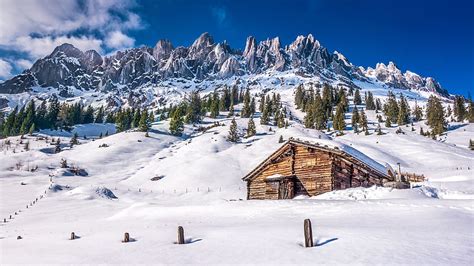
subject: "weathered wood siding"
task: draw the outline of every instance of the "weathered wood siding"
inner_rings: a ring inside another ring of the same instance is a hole
[[[266,182],[266,178],[273,175],[278,174],[285,176],[291,175],[291,156],[283,156],[277,159],[273,163],[268,165],[254,178],[248,182],[248,199],[278,199],[278,186],[275,185],[275,182]]]
[[[296,190],[296,195],[301,194],[312,196],[318,195],[332,190],[332,182],[331,171],[332,159],[329,153],[301,146],[294,146],[295,154],[294,173],[301,184],[304,190],[300,191]]]
[[[334,159],[333,170],[334,180],[334,190],[343,189],[351,187],[369,187],[375,185],[383,185],[383,179],[380,175],[368,168],[360,164],[356,164],[345,159],[339,156],[335,156]]]

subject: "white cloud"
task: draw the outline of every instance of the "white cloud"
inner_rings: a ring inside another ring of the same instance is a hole
[[[133,46],[136,40],[124,34],[127,31],[141,29],[144,25],[139,16],[130,10],[136,5],[135,0],[50,0],[46,1],[28,0],[1,0],[0,17],[0,49],[24,53],[26,56],[23,60],[35,60],[51,53],[54,48],[63,43],[69,43],[84,51],[92,48],[102,54],[106,48],[110,53],[110,49],[118,49]],[[14,64],[17,66],[27,66],[26,61]]]
[[[100,40],[93,37],[82,36],[80,37],[72,37],[64,36],[52,37],[34,38],[29,36],[25,36],[17,39],[14,45],[16,49],[20,51],[29,53],[32,58],[38,58],[43,57],[51,53],[54,49],[56,47],[64,43],[69,43],[73,45],[83,51],[94,49],[100,53],[103,52],[101,46],[103,42]]]
[[[133,46],[135,42],[135,39],[131,38],[128,36],[119,31],[114,31],[110,33],[109,33],[105,40],[105,43],[109,48],[118,49],[128,48]]]
[[[2,79],[6,79],[12,76],[12,65],[8,62],[0,58],[0,78]]]
[[[0,11],[0,45],[7,45],[20,36],[29,36],[32,34],[37,34],[41,36],[51,35],[55,36],[62,35],[77,30],[94,30],[105,32],[121,29],[138,29],[142,27],[142,23],[138,15],[127,10],[135,5],[134,0],[48,0],[47,2],[34,0],[2,0]]]
[[[33,62],[29,60],[25,59],[20,59],[16,61],[15,64],[18,69],[23,70],[31,68],[31,67],[33,64]]]

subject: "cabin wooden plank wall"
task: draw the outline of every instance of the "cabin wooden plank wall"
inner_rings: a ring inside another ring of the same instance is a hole
[[[294,146],[295,152],[294,174],[301,183],[303,190],[296,191],[296,195],[300,194],[305,194],[309,196],[315,196],[332,190],[332,179],[331,175],[332,159],[329,153],[302,146]]]
[[[280,157],[275,159],[273,163],[268,165],[253,179],[249,181],[247,185],[248,189],[248,198],[253,199],[278,199],[278,188],[274,182],[267,182],[267,177],[277,174],[287,176],[291,175],[291,155],[286,154],[289,150],[288,148]]]
[[[354,187],[369,187],[375,185],[382,185],[383,179],[379,178],[375,173],[363,165],[354,163],[349,161],[345,159],[340,156],[335,156],[334,159],[333,169],[334,183],[334,190],[347,188]]]

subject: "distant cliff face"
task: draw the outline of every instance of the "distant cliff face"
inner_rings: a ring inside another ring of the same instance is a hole
[[[141,47],[118,52],[111,56],[103,57],[93,50],[84,52],[69,44],[61,44],[48,56],[39,60],[28,70],[0,84],[0,93],[14,94],[28,91],[32,86],[51,87],[60,89],[73,87],[80,90],[108,91],[125,88],[132,89],[156,83],[171,78],[179,78],[197,81],[224,79],[237,76],[287,71],[291,71],[308,76],[316,76],[328,81],[338,81],[349,84],[356,80],[376,80],[393,88],[431,92],[446,96],[449,94],[431,77],[425,78],[408,71],[403,73],[391,62],[387,65],[380,63],[373,69],[354,66],[339,52],[330,53],[311,35],[297,37],[295,41],[283,48],[278,37],[259,42],[253,37],[248,37],[243,52],[232,48],[226,43],[216,43],[208,33],[204,33],[189,47],[174,47],[168,40],[161,40],[153,47]]]

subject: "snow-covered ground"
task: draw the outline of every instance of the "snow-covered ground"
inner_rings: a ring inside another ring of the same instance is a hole
[[[384,129],[385,135],[357,135],[349,131],[340,137],[305,128],[295,119],[287,129],[260,125],[257,117],[257,135],[233,145],[226,140],[230,119],[223,114],[217,121],[226,125],[212,128],[204,133],[193,132],[193,127],[187,126],[183,139],[167,134],[168,121],[155,122],[149,138],[140,132],[125,132],[98,139],[100,132],[114,133],[113,125],[90,124],[76,127],[81,144],[69,149],[70,133],[49,131],[21,140],[17,137],[9,138],[11,145],[1,142],[0,151],[0,264],[22,263],[101,264],[251,264],[406,264],[472,265],[474,259],[474,154],[466,147],[474,131],[474,124],[456,124],[443,139],[436,141],[418,134],[422,122],[415,125],[416,131],[403,127],[405,134],[395,134],[396,128]],[[276,201],[246,201],[246,185],[241,178],[281,145],[278,141],[280,136],[308,139],[353,147],[380,163],[395,166],[400,163],[403,171],[424,174],[429,180],[408,190],[381,188],[355,188],[327,193],[316,197]],[[316,247],[304,248],[303,221],[311,218]],[[292,93],[282,89],[282,102],[301,120],[303,115],[292,106]],[[60,166],[61,159],[67,160],[68,165],[84,169],[88,176],[76,176]],[[178,225],[184,226],[187,245],[175,245]],[[52,153],[51,137],[61,139],[63,151],[56,154]],[[376,128],[375,113],[368,111],[371,131]],[[238,118],[237,123],[242,132],[246,128],[248,119]],[[121,243],[125,232],[129,232],[133,242]],[[71,231],[80,238],[68,241]],[[210,125],[216,121],[206,118],[202,124]],[[29,142],[29,150],[25,151],[21,142]]]

